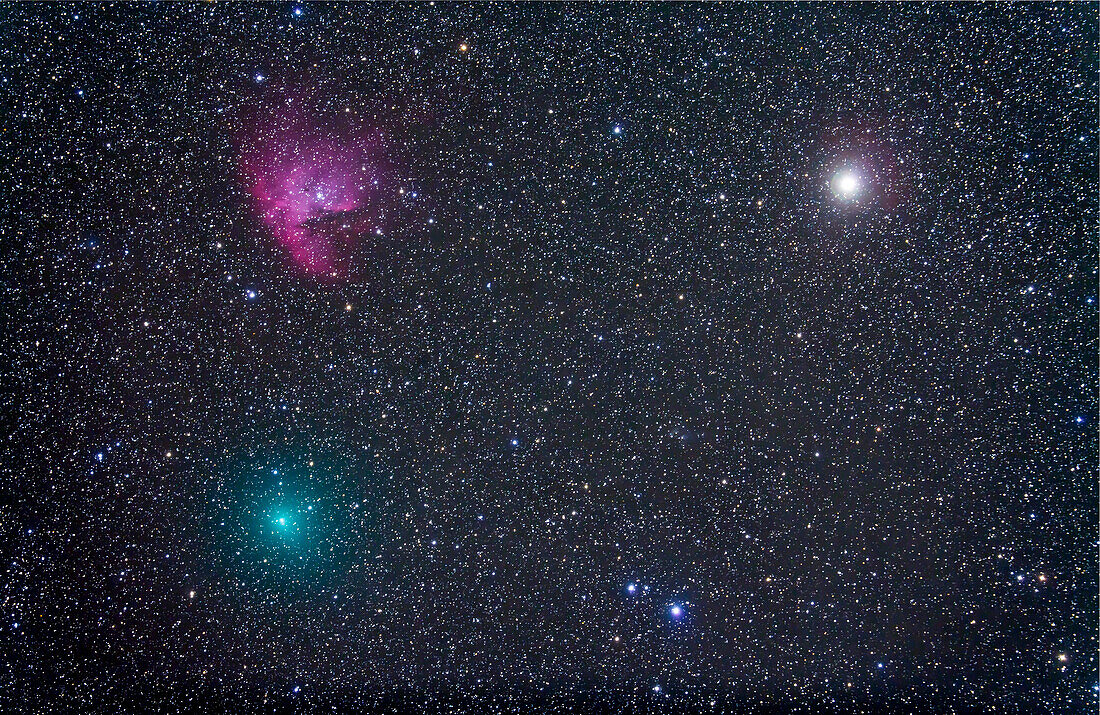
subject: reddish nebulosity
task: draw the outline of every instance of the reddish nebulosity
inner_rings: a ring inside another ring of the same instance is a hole
[[[238,164],[242,181],[252,200],[255,213],[297,267],[315,277],[336,278],[346,274],[352,248],[358,235],[373,230],[379,218],[375,210],[380,180],[381,137],[379,133],[337,121],[328,121],[302,109],[276,105],[276,109],[255,120],[238,137]]]
[[[850,170],[861,176],[860,203],[864,206],[874,204],[887,211],[894,212],[912,209],[914,191],[911,177],[918,158],[906,155],[902,144],[894,141],[888,120],[867,118],[858,123],[839,124],[831,134],[823,137],[819,144],[819,153],[830,158],[823,169],[811,172],[827,180],[836,172]]]

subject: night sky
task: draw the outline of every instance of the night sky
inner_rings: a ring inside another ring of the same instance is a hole
[[[1096,4],[952,5],[38,4],[0,8],[0,105],[3,109],[0,532],[0,708],[6,712],[566,713],[891,712],[1095,713],[1098,706],[1097,270],[1098,26]]]

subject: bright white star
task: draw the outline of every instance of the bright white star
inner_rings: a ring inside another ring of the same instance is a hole
[[[861,183],[858,175],[850,171],[846,171],[836,176],[833,181],[833,188],[835,193],[842,198],[853,198],[859,190]]]

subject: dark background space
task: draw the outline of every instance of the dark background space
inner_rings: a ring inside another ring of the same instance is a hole
[[[3,189],[0,492],[0,707],[6,712],[1095,712],[1097,705],[1097,24],[1096,5],[648,4],[6,4],[0,10]],[[854,196],[833,190],[844,171],[859,177]]]

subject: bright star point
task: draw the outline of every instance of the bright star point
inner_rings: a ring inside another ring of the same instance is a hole
[[[833,181],[833,188],[835,193],[840,197],[848,199],[854,198],[861,188],[861,183],[860,178],[854,171],[844,171],[837,175]]]

